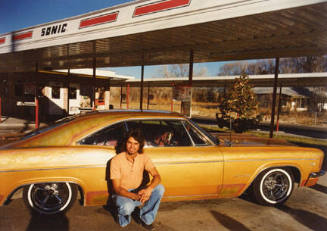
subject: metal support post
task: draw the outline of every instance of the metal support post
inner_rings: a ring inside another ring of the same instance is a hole
[[[96,110],[96,96],[95,98],[96,92],[95,93],[96,83],[96,45],[94,40],[93,42],[93,60],[92,64],[93,68],[92,85],[92,91],[91,102],[92,110]]]
[[[36,63],[35,70],[35,77],[34,75],[35,81],[35,128],[38,129],[39,127],[39,106],[38,89],[38,63]]]
[[[121,84],[120,98],[120,109],[122,109],[122,104],[123,98],[122,97],[123,87]]]
[[[143,108],[143,96],[144,80],[144,63],[141,67],[141,79],[140,94],[140,109],[142,112]]]
[[[172,92],[171,107],[171,112],[175,111],[174,110],[174,83],[171,83],[172,88]]]
[[[127,84],[126,95],[126,108],[129,109],[129,96],[130,86],[131,85]]]
[[[275,74],[274,83],[273,94],[273,98],[271,114],[270,132],[269,137],[271,138],[273,137],[274,125],[275,109],[276,103],[276,99],[277,87],[278,81],[279,63],[279,57],[277,57],[275,63]]]
[[[69,45],[67,45],[67,58],[68,66],[67,77],[65,83],[67,90],[67,108],[66,115],[69,115],[69,110],[70,106],[69,104],[70,88],[70,66],[69,51]]]
[[[279,130],[279,118],[281,110],[282,96],[282,84],[280,84],[279,99],[278,106],[277,117],[276,128],[276,132],[280,131]]]
[[[193,64],[194,54],[193,50],[190,51],[190,55],[189,70],[189,85],[192,86],[193,72]]]
[[[189,117],[193,116],[192,115],[192,90],[193,70],[194,54],[193,50],[190,51],[190,55],[189,72],[189,83],[190,91],[189,108]]]
[[[148,84],[148,88],[147,97],[147,110],[149,110],[150,98],[150,84]]]

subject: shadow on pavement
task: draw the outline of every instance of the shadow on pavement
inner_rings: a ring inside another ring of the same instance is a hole
[[[317,184],[311,187],[310,188],[321,192],[327,194],[327,187],[319,184]]]
[[[246,226],[234,219],[224,214],[220,213],[216,211],[212,211],[211,209],[211,213],[217,221],[225,227],[230,230],[247,231],[251,231]]]
[[[294,209],[284,205],[277,208],[284,212],[289,214],[290,215],[299,222],[312,230],[320,231],[321,230],[326,230],[327,224],[327,219],[321,216],[311,212],[300,209]]]
[[[43,230],[52,231],[68,231],[69,229],[69,221],[65,214],[46,215],[36,214],[38,213],[33,213],[29,224],[26,230],[27,231],[45,231]]]

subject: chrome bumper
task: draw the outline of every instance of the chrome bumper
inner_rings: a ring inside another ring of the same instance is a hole
[[[316,172],[310,173],[309,178],[317,178],[322,176],[325,175],[326,172],[323,170],[318,171],[320,172]]]

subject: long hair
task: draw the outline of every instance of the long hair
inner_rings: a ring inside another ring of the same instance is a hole
[[[122,143],[120,151],[122,152],[126,152],[126,146],[127,140],[131,137],[132,137],[137,141],[138,141],[140,145],[139,148],[138,153],[142,154],[143,153],[143,149],[145,141],[144,135],[143,134],[140,129],[133,129],[129,131],[126,136]]]

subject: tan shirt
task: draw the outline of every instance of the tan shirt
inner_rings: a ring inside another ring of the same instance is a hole
[[[121,187],[127,190],[134,189],[138,188],[141,185],[143,177],[143,173],[144,169],[150,171],[154,166],[150,158],[145,154],[139,154],[135,157],[134,162],[128,160],[125,152],[123,152],[114,157],[111,161],[110,168],[110,179],[121,179]]]

